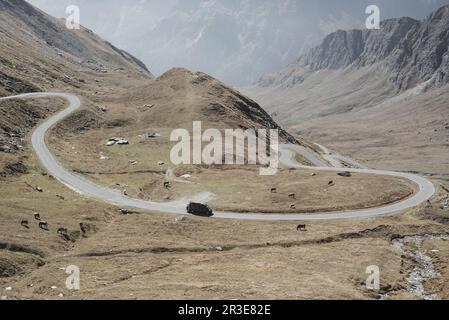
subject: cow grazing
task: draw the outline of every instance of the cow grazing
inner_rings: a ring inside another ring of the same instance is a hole
[[[45,221],[40,221],[39,224],[39,228],[43,230],[47,231],[49,230],[49,226],[47,222]]]
[[[59,228],[57,232],[57,233],[63,235],[61,234],[66,234],[68,233],[68,229],[64,228]]]
[[[22,219],[21,224],[22,227],[29,229],[29,223],[27,219]]]
[[[65,239],[63,240],[70,241],[71,239],[68,233],[68,229],[66,228],[59,228],[57,232],[60,235]]]

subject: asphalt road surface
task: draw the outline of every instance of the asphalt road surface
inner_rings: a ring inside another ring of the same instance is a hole
[[[81,107],[81,100],[73,95],[65,93],[31,93],[2,98],[0,100],[24,98],[59,97],[66,99],[69,103],[69,107],[46,120],[35,129],[32,136],[32,146],[42,165],[53,177],[74,191],[87,197],[99,200],[124,208],[145,210],[146,211],[180,215],[188,215],[184,208],[175,207],[168,204],[151,202],[130,198],[110,189],[98,185],[64,168],[57,160],[49,150],[45,142],[45,135],[50,128]],[[316,221],[372,218],[387,215],[400,214],[406,210],[417,206],[431,198],[435,192],[435,186],[428,180],[416,175],[405,173],[368,169],[343,169],[350,172],[383,175],[408,179],[416,184],[419,190],[415,195],[397,203],[375,208],[361,210],[326,213],[300,214],[271,214],[224,212],[216,212],[214,218],[262,221]],[[341,168],[323,166],[324,163],[305,148],[292,145],[279,145],[280,161],[284,166],[304,170],[340,172]],[[314,167],[303,166],[294,160],[296,152],[300,154],[318,166]],[[324,158],[331,163],[339,163],[329,152],[325,152]]]

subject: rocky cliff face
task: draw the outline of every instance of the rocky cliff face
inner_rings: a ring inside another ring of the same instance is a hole
[[[3,93],[12,94],[17,94],[33,92],[39,91],[37,87],[33,85],[28,83],[26,80],[20,79],[17,78],[6,74],[4,72],[0,71],[0,95],[5,94]]]
[[[261,85],[267,85],[283,83],[290,86],[301,80],[298,76],[297,70],[303,68],[315,71],[326,69],[359,68],[380,63],[385,66],[391,81],[401,90],[409,89],[425,81],[428,87],[437,87],[449,83],[449,5],[441,8],[422,21],[418,21],[410,18],[389,19],[382,22],[380,30],[360,30],[338,31],[327,36],[320,45],[312,49],[306,54],[300,57],[296,63],[290,66],[277,77],[266,77],[261,80]]]

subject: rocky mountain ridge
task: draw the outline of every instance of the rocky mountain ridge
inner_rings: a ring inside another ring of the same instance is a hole
[[[119,49],[96,35],[91,31],[83,27],[79,30],[70,30],[66,28],[65,21],[51,17],[23,0],[0,0],[0,61],[1,65],[0,82],[2,86],[1,90],[10,93],[19,93],[23,91],[28,91],[32,88],[44,88],[59,83],[80,86],[79,79],[75,79],[81,70],[88,71],[100,75],[121,70],[134,73],[138,76],[149,78],[153,76],[141,61],[124,51]]]
[[[429,88],[442,86],[449,83],[449,5],[440,8],[422,22],[408,17],[382,21],[380,30],[361,30],[337,31],[327,36],[320,45],[312,49],[284,70],[280,74],[265,76],[258,82],[262,86],[280,85],[293,86],[303,80],[301,76],[305,69],[313,72],[326,69],[360,68],[380,64],[388,74],[390,81],[396,85],[399,91],[407,90],[423,83]]]

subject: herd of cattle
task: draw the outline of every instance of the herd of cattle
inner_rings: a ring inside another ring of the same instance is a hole
[[[46,221],[41,219],[41,215],[37,212],[33,214],[34,218],[34,220],[38,221],[38,227],[43,230],[45,231],[49,231],[49,223]],[[67,228],[60,227],[57,231],[58,234],[67,241],[71,241],[72,239]],[[80,223],[79,226],[81,233],[83,236],[87,233],[90,228],[88,225],[84,223]],[[27,229],[31,228],[30,227],[30,222],[26,219],[22,219],[21,222],[21,226]]]

